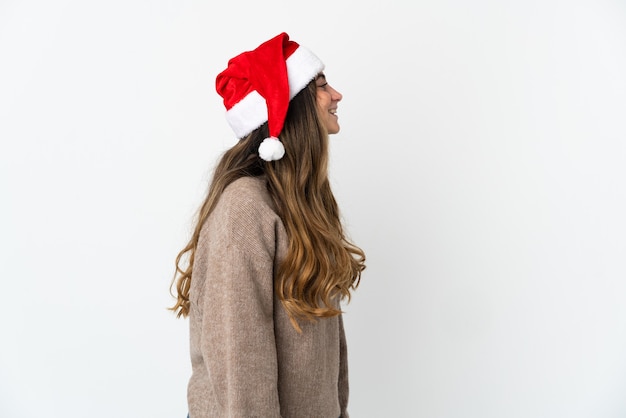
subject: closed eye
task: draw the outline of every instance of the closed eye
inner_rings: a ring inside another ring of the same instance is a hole
[[[317,87],[320,88],[324,88],[326,87],[328,83],[327,83],[325,75],[322,73],[320,73],[316,78],[316,83],[320,83],[322,84],[317,84]]]

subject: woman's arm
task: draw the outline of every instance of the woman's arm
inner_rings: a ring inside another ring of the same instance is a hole
[[[197,256],[206,257],[206,268],[202,301],[202,320],[201,351],[208,373],[211,387],[220,409],[220,416],[239,416],[280,417],[280,409],[277,384],[278,378],[273,316],[273,287],[274,247],[273,226],[264,222],[257,203],[237,201],[227,207],[223,214],[218,207],[210,228],[208,245],[204,246],[204,253]]]

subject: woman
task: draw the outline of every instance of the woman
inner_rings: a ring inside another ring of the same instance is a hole
[[[172,310],[190,318],[190,343],[192,374],[188,387],[189,417],[347,417],[348,382],[345,338],[339,302],[357,287],[364,264],[364,252],[346,239],[339,218],[338,208],[327,179],[328,133],[338,133],[337,104],[343,97],[326,82],[321,60],[283,33],[259,46],[230,60],[227,69],[217,76],[216,86],[227,110],[227,119],[240,141],[223,155],[216,169],[191,240],[176,258],[178,300]]]

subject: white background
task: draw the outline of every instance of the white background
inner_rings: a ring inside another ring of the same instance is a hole
[[[168,293],[175,255],[186,242],[195,208],[201,202],[214,161],[233,142],[213,80],[231,57],[285,30],[326,61],[328,80],[345,95],[339,109],[342,132],[332,138],[331,178],[352,238],[368,252],[368,268],[345,316],[350,352],[352,417],[494,418],[498,417],[626,417],[626,54],[626,3],[606,0],[439,1],[246,1],[220,2],[176,0],[50,1],[0,1],[0,417],[185,417],[186,383],[189,376],[187,321],[177,320],[164,308],[173,302]]]

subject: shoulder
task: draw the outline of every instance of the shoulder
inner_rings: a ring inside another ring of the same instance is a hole
[[[262,222],[268,218],[274,219],[278,216],[275,209],[270,195],[267,189],[267,184],[264,177],[243,177],[228,185],[220,197],[214,211],[215,215],[243,223],[253,222],[254,223]]]
[[[272,206],[271,198],[267,189],[267,180],[263,177],[242,177],[227,186],[222,195],[218,204],[245,204],[253,202],[273,211]]]
[[[269,252],[273,254],[275,246],[277,226],[282,222],[275,209],[267,188],[265,177],[243,177],[229,184],[220,197],[204,228],[206,233],[219,240],[225,245],[232,246],[248,252],[265,255]]]

